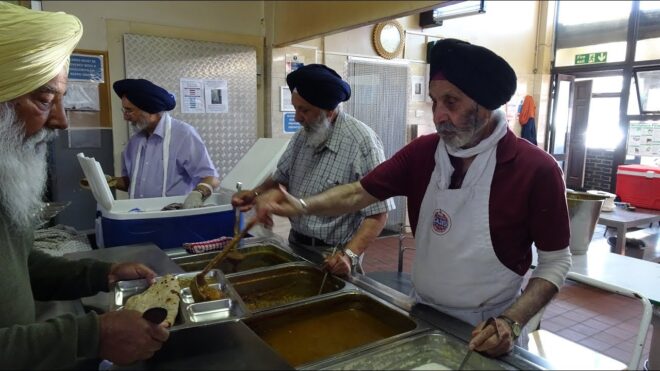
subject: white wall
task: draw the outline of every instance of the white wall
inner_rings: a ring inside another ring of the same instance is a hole
[[[426,43],[441,38],[456,38],[489,48],[507,60],[515,70],[518,77],[518,90],[512,100],[513,104],[519,102],[526,94],[535,95],[541,88],[535,80],[535,57],[538,10],[538,1],[495,1],[491,0],[486,2],[486,13],[461,18],[446,20],[442,26],[425,29],[419,27],[419,15],[414,15],[396,19],[406,31],[406,43],[403,55],[398,59],[408,61],[412,75],[426,75]],[[325,63],[342,75],[348,56],[355,56],[380,59],[372,45],[372,36],[374,25],[369,25],[284,48],[274,48],[272,57],[273,71],[271,78],[273,99],[271,108],[273,136],[287,136],[281,133],[282,117],[279,107],[279,87],[285,80],[285,73],[283,67],[284,55],[288,53],[299,53],[310,57],[310,45],[318,49],[317,63]],[[418,125],[418,134],[435,132],[429,102],[409,102],[408,123]],[[515,115],[510,108],[509,113],[513,115],[510,125],[515,132],[520,133],[520,126],[515,119]],[[542,144],[543,127],[537,133]],[[305,63],[315,63],[307,58]]]
[[[258,1],[42,1],[43,10],[52,11],[63,11],[77,16],[83,22],[84,34],[77,48],[96,50],[107,50],[106,20],[111,19],[210,31],[257,36],[263,36],[264,32],[262,24],[263,12],[263,1]]]

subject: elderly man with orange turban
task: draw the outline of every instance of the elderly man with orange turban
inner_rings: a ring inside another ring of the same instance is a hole
[[[65,314],[40,323],[36,321],[35,300],[69,300],[106,291],[118,280],[142,278],[153,280],[155,273],[144,265],[131,263],[111,264],[91,260],[71,261],[47,255],[33,248],[34,226],[37,222],[47,173],[46,161],[47,143],[57,135],[57,130],[67,129],[67,121],[63,106],[63,96],[66,90],[69,57],[82,35],[82,24],[76,17],[62,13],[35,11],[0,1],[0,121],[0,184],[0,270],[5,278],[0,285],[0,301],[3,305],[0,315],[0,369],[43,369],[89,367],[103,359],[125,364],[150,357],[168,337],[167,329],[147,322],[138,311],[121,311],[98,315],[93,312],[81,315]]]

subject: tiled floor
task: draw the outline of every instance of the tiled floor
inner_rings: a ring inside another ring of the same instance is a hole
[[[541,321],[541,328],[585,346],[627,364],[630,360],[641,317],[641,304],[636,300],[597,289],[568,280],[558,294],[546,308]],[[366,253],[363,265],[366,274],[376,277],[381,272],[397,272],[399,236],[393,236],[379,239],[372,244]],[[660,228],[656,225],[652,228],[648,228],[628,233],[627,238],[638,238],[644,240],[647,246],[644,250],[627,249],[630,256],[656,261],[660,255]],[[605,227],[599,225],[596,229],[590,248],[610,250],[606,238],[614,232],[608,231],[604,237]],[[404,251],[403,272],[410,273],[414,256],[414,248]],[[288,236],[288,221],[284,219],[277,219],[274,231],[284,237]],[[651,327],[648,334],[642,359],[648,359]],[[413,247],[414,241],[410,235],[404,241],[404,246]]]

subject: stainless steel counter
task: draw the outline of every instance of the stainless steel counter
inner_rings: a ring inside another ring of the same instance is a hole
[[[151,359],[122,369],[292,369],[289,365],[249,328],[241,321],[212,324],[172,331],[169,339],[161,350]],[[429,324],[434,328],[443,331],[464,341],[469,339],[472,326],[441,313],[427,306],[416,304],[408,297],[365,276],[359,275],[348,279],[353,285],[409,313],[413,317]],[[102,249],[65,255],[68,259],[93,258],[110,262],[118,262],[131,261],[144,263],[161,275],[168,273],[181,273],[182,269],[170,260],[167,253],[151,243]],[[522,349],[516,348],[512,353],[498,359],[518,369],[534,369],[553,368],[548,362]],[[83,300],[83,304],[100,312],[107,311],[111,299],[106,292]],[[331,367],[333,359],[322,362]],[[352,356],[343,355],[343,361]]]
[[[179,369],[186,370],[202,369],[211,370],[283,370],[292,369],[283,359],[268,346],[242,322],[232,322],[213,325],[194,327],[172,332],[168,340],[161,349],[151,359],[125,367],[118,367],[114,369],[125,370],[133,369],[138,370],[158,369],[175,370]]]

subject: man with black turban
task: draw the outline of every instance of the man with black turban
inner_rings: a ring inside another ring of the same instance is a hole
[[[340,109],[340,103],[349,100],[351,93],[350,86],[333,70],[321,64],[310,64],[294,71],[287,76],[287,83],[292,93],[292,103],[296,111],[296,119],[303,127],[292,138],[273,175],[258,187],[235,194],[231,203],[248,211],[259,194],[282,185],[299,198],[322,192],[332,186],[356,181],[384,161],[383,145],[372,129]],[[393,208],[393,201],[384,201],[339,217],[304,215],[292,218],[289,240],[296,251],[314,261],[321,262],[327,257],[327,268],[335,274],[347,274],[356,269],[361,270],[360,264],[362,252],[381,233],[387,218],[387,211]],[[339,249],[331,256],[336,245],[343,245],[343,251]]]
[[[88,259],[76,261],[51,256],[34,248],[34,226],[38,224],[47,174],[46,145],[62,130],[68,128],[62,97],[66,91],[69,56],[82,36],[82,24],[76,17],[62,13],[35,11],[0,1],[0,158],[0,271],[5,277],[0,284],[0,301],[3,305],[0,311],[0,369],[61,369],[98,367],[101,358],[120,364],[130,363],[150,357],[169,336],[167,330],[144,320],[138,311],[118,311],[99,315],[95,313],[69,313],[38,322],[35,301],[70,300],[108,291],[116,281],[143,278],[152,280],[156,274],[145,265],[132,263],[112,264]]]
[[[114,82],[113,87],[116,94],[121,98],[124,117],[137,131],[130,139],[122,154],[122,177],[113,179],[117,189],[129,192],[129,198],[165,197],[170,196],[187,195],[182,208],[200,208],[204,202],[220,184],[216,170],[201,137],[191,125],[171,117],[168,112],[176,107],[174,96],[161,87],[145,79],[125,79]]]
[[[417,138],[358,182],[333,188],[321,194],[299,199],[279,190],[261,196],[257,204],[257,218],[267,222],[271,213],[293,217],[302,214],[339,215],[394,196],[407,196],[409,217],[415,238],[416,250],[412,280],[416,300],[476,326],[469,347],[495,357],[510,351],[515,343],[526,346],[524,325],[547,304],[562,285],[571,264],[569,245],[569,221],[562,170],[550,155],[527,141],[519,138],[508,128],[504,113],[497,109],[509,100],[516,90],[516,75],[510,65],[499,56],[486,48],[455,39],[444,39],[435,43],[430,52],[431,73],[429,90],[437,133]],[[536,246],[539,259],[524,292],[520,294],[523,277],[530,267],[533,242]]]

